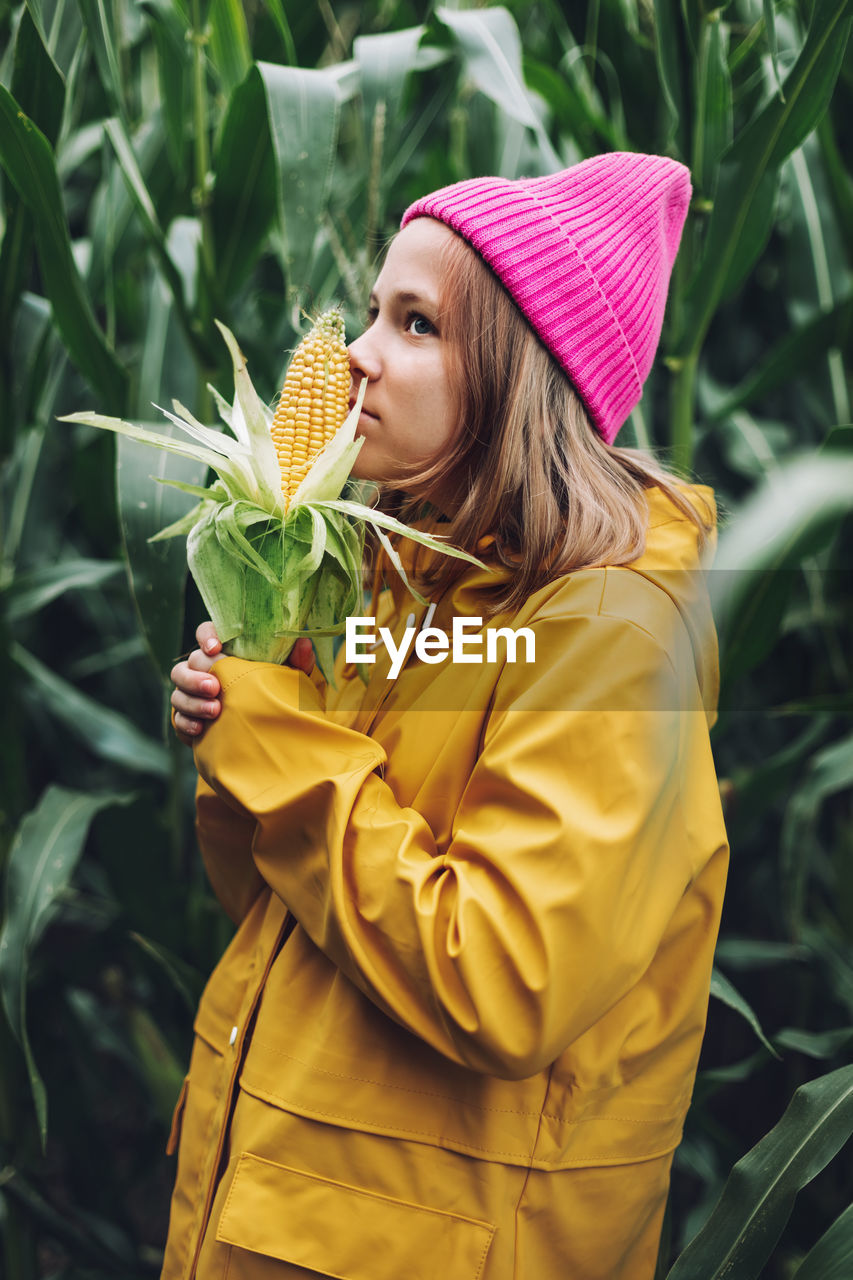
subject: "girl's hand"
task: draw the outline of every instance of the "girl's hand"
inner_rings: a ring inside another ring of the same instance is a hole
[[[222,647],[212,622],[206,621],[197,628],[196,639],[199,647],[190,653],[189,657],[175,665],[170,674],[175,687],[172,693],[173,723],[178,739],[189,747],[201,737],[207,724],[218,716],[221,710],[220,683],[211,672],[215,662],[221,655]]]
[[[171,680],[176,686],[171,696],[173,711],[173,722],[177,736],[182,743],[189,746],[198,741],[208,724],[219,716],[221,709],[220,684],[212,670],[215,663],[222,655],[222,647],[212,622],[206,621],[197,628],[196,639],[199,647],[191,653],[187,659],[176,664],[171,671]],[[300,637],[288,658],[288,664],[309,674],[315,665],[311,641]]]

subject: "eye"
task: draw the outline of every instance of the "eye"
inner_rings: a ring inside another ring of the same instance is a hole
[[[422,314],[415,312],[411,312],[406,316],[405,326],[406,330],[411,332],[414,336],[427,336],[436,332],[434,325]]]

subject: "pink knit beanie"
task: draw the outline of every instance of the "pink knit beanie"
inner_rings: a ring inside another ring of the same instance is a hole
[[[652,365],[661,330],[668,284],[692,190],[687,168],[666,157],[629,153],[606,153],[552,175],[515,181],[491,177],[472,179],[442,189],[413,203],[403,215],[401,227],[418,216],[430,216],[446,223],[476,249],[506,287],[542,341],[561,364],[584,401],[598,430],[609,445],[641,397],[642,387]]]

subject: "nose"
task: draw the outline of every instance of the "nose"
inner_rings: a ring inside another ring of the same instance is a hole
[[[348,346],[352,376],[354,380],[360,377],[367,377],[369,381],[374,381],[379,377],[380,369],[380,359],[370,336],[371,332],[368,328]]]

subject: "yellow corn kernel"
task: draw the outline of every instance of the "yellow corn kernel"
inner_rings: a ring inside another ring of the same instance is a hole
[[[347,415],[350,381],[350,363],[345,341],[343,317],[336,308],[320,316],[293,354],[274,416],[271,432],[281,471],[283,492],[287,506],[321,450],[343,423]]]

